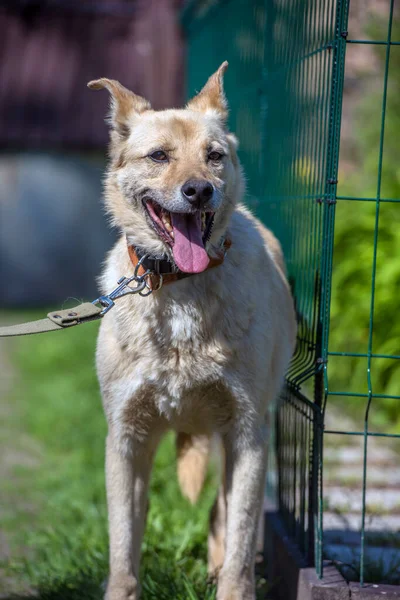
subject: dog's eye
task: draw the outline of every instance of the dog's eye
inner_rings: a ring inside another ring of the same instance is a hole
[[[164,162],[168,161],[168,159],[167,155],[164,151],[160,150],[158,150],[149,155],[149,156],[153,161],[158,162]]]
[[[223,156],[224,155],[216,151],[214,151],[210,153],[209,152],[208,159],[214,162],[217,162],[221,160]]]

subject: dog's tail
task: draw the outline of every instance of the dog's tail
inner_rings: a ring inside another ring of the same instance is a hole
[[[183,433],[178,433],[176,442],[177,448],[178,474],[178,479],[182,493],[193,505],[197,501],[203,486],[207,470],[210,447],[210,438],[206,435],[191,435]]]

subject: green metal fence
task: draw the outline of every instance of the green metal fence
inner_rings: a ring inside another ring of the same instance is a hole
[[[374,392],[372,374],[373,360],[380,358],[399,359],[399,353],[374,354],[373,332],[380,208],[383,202],[399,202],[394,198],[381,198],[381,187],[390,50],[398,43],[392,40],[394,1],[388,2],[387,37],[381,40],[350,39],[348,32],[349,0],[197,0],[187,4],[183,16],[188,42],[188,90],[191,95],[199,89],[208,76],[226,58],[230,63],[225,86],[231,109],[230,124],[240,141],[240,154],[248,180],[247,203],[278,237],[283,245],[299,320],[298,345],[287,376],[287,384],[276,409],[276,427],[279,509],[289,534],[297,543],[307,564],[315,566],[319,575],[323,575],[323,559],[327,557],[324,546],[323,451],[327,436],[361,436],[363,440],[362,515],[360,526],[360,557],[359,580],[362,585],[365,579],[367,464],[370,437],[389,435],[368,428],[371,404],[387,397],[400,399],[396,396]],[[385,54],[381,107],[376,196],[338,196],[339,150],[346,48],[350,44],[378,44],[384,48]],[[334,244],[335,211],[339,202],[375,203],[376,211],[374,231],[370,241],[372,252],[369,323],[364,350],[355,352],[338,351],[330,346],[329,339],[332,274],[335,267]],[[330,379],[330,360],[337,356],[366,358],[367,392],[337,390]],[[358,431],[327,429],[325,419],[327,408],[336,397],[363,398],[363,427]]]

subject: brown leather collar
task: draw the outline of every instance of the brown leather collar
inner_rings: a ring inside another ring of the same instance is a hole
[[[149,277],[148,284],[151,290],[156,290],[162,286],[195,275],[191,273],[185,273],[178,270],[174,266],[168,259],[159,259],[149,256],[144,259],[138,270],[138,275],[143,275],[148,269],[153,272]],[[232,243],[230,239],[226,238],[220,248],[214,251],[213,256],[209,256],[210,261],[206,271],[220,265],[224,262],[225,255]],[[143,255],[132,245],[128,245],[128,251],[130,259],[135,268]]]

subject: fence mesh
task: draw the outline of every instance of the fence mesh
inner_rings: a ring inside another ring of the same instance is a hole
[[[231,110],[229,124],[240,140],[240,154],[248,180],[247,203],[278,237],[284,249],[299,322],[298,343],[276,411],[277,487],[279,510],[289,534],[297,543],[307,564],[315,566],[319,575],[323,574],[324,558],[334,558],[324,537],[324,513],[328,509],[323,487],[324,466],[323,449],[331,450],[325,438],[349,436],[362,439],[361,492],[361,517],[357,525],[356,549],[349,568],[362,585],[366,578],[365,555],[366,551],[367,461],[369,438],[390,435],[369,430],[369,416],[372,403],[385,398],[400,399],[393,394],[374,392],[371,370],[375,359],[397,360],[399,352],[374,354],[374,305],[379,235],[379,217],[382,202],[400,202],[395,198],[381,198],[385,121],[391,48],[398,43],[391,39],[395,1],[387,2],[387,35],[383,40],[352,39],[348,32],[349,0],[232,0],[208,1],[188,2],[183,18],[189,41],[188,90],[192,95],[225,58],[231,64],[226,77],[226,91]],[[385,52],[375,196],[338,195],[339,151],[346,49],[351,44],[380,44]],[[369,244],[373,254],[371,262],[368,326],[365,350],[354,352],[331,348],[329,341],[331,313],[332,274],[335,268],[334,240],[335,214],[338,203],[349,201],[375,204],[375,222]],[[337,389],[330,373],[330,361],[340,356],[365,358],[366,392]],[[364,398],[362,426],[358,432],[352,429],[353,421],[337,429],[324,421],[328,408],[335,403],[335,397]]]

